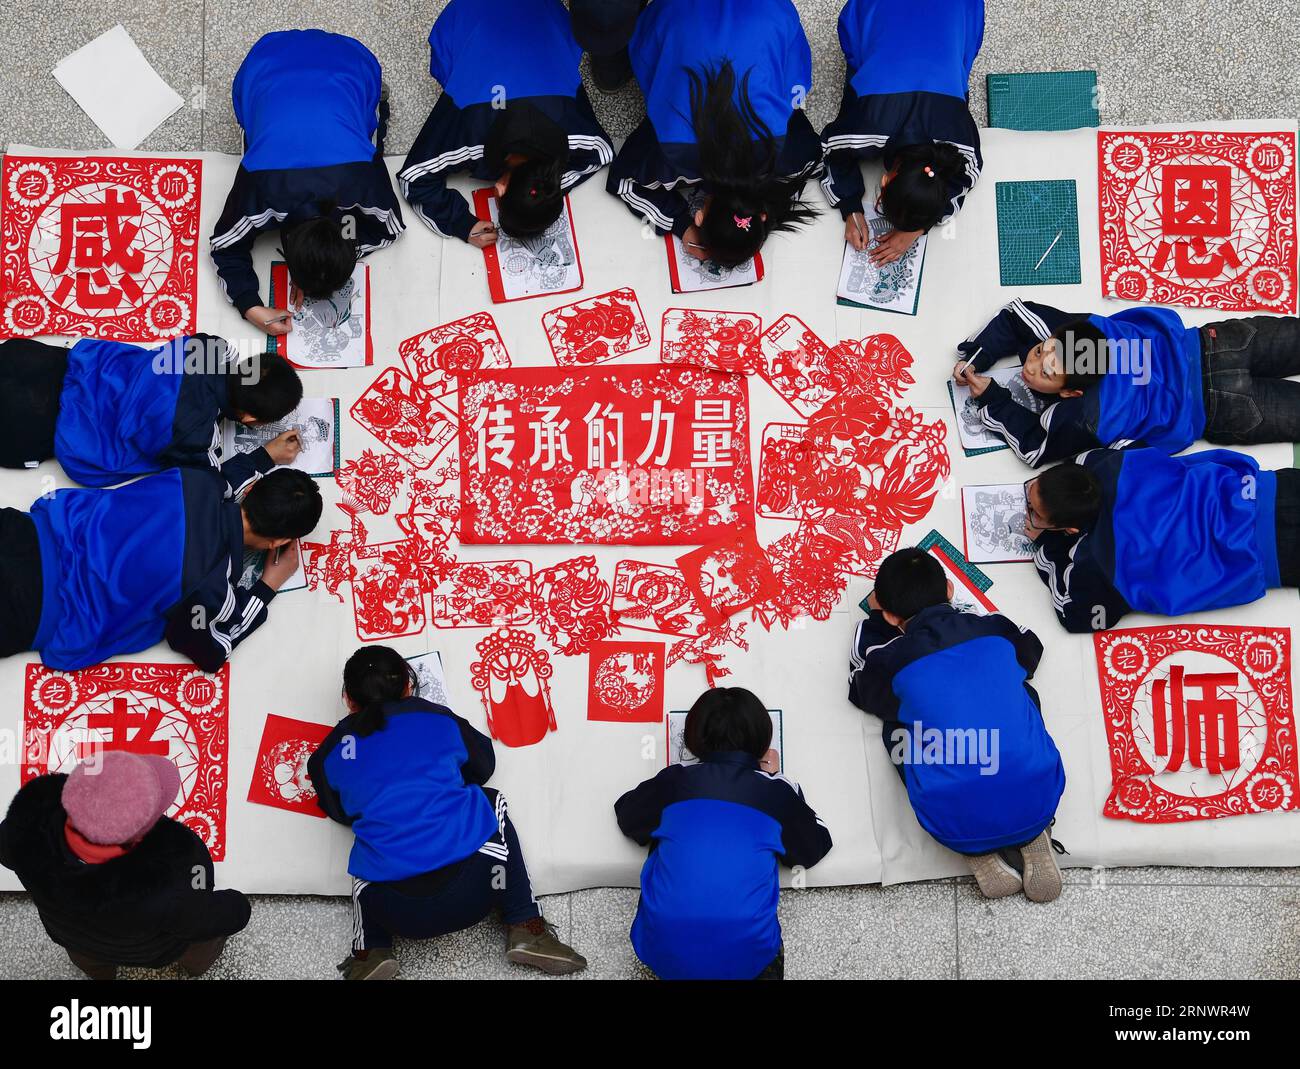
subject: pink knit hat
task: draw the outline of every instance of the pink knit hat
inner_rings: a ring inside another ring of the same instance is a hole
[[[180,773],[169,759],[155,755],[138,755],[122,751],[108,750],[77,766],[67,778],[62,793],[62,803],[72,827],[90,842],[102,845],[130,843],[150,830],[175,799],[180,787]]]

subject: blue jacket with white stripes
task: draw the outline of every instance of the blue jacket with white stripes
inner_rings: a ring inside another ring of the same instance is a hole
[[[172,467],[220,467],[222,462],[221,420],[239,417],[229,404],[230,353],[224,341],[207,334],[178,338],[152,350],[119,341],[82,339],[69,349],[55,432],[55,455],[68,475],[83,486],[101,487]],[[261,472],[269,471],[273,463],[261,448],[253,459]]]
[[[499,821],[482,787],[495,771],[495,758],[491,740],[449,709],[415,697],[383,704],[383,724],[379,729],[363,735],[356,712],[342,719],[309,759],[308,773],[322,808],[331,819],[351,827],[355,837],[348,868],[350,875],[366,881],[398,881],[432,872],[474,855],[499,832]]]
[[[638,957],[662,979],[754,979],[774,960],[782,944],[777,912],[779,889],[778,865],[812,867],[832,848],[830,833],[805,800],[801,788],[783,776],[762,772],[755,757],[739,751],[707,754],[698,765],[672,765],[619,798],[614,809],[622,833],[651,850],[641,872],[641,898],[630,936]]]
[[[245,135],[245,154],[210,241],[211,255],[228,299],[242,314],[263,302],[251,250],[259,234],[317,217],[324,213],[353,223],[359,255],[365,256],[392,243],[405,229],[400,207],[382,155],[388,103],[381,101],[381,69],[375,56],[354,38],[313,29],[276,31],[265,35],[252,47],[236,74],[232,89],[235,116]]]
[[[248,590],[239,587],[244,550],[242,513],[235,490],[259,478],[254,458],[234,458],[221,473],[210,469],[171,469],[114,489],[61,489],[37,501],[30,509],[39,540],[43,590],[40,620],[33,645],[46,665],[61,670],[75,670],[150,647],[162,639],[207,672],[218,671],[235,647],[262,624],[275,591],[259,580]]]
[[[568,12],[558,0],[501,0],[487,5],[475,0],[452,0],[438,17],[430,33],[430,73],[444,88],[397,175],[403,194],[421,220],[438,234],[467,240],[477,219],[463,196],[446,187],[446,176],[464,170],[476,179],[494,182],[507,170],[506,157],[515,153],[533,160],[562,162],[561,188],[567,193],[614,159],[612,142],[596,118],[578,72],[582,52],[571,32]],[[515,27],[517,32],[502,32],[502,27]]]
[[[1035,468],[1097,447],[1124,446],[1137,442],[1171,453],[1179,452],[1205,433],[1205,412],[1200,329],[1185,327],[1176,313],[1160,308],[1134,308],[1110,316],[1086,315],[1110,341],[1111,367],[1099,385],[1071,398],[1038,394],[1048,405],[1038,415],[1018,403],[1004,386],[991,381],[976,401],[983,423],[1003,437],[1019,458]],[[1023,362],[1028,352],[1064,323],[1084,316],[1017,299],[1011,302],[982,330],[957,346],[963,357],[975,357],[971,367],[982,372],[1004,356],[1015,355]]]
[[[1275,523],[1276,473],[1262,470],[1252,457],[1226,449],[1171,457],[1158,449],[1133,447],[1087,451],[1075,459],[1097,476],[1102,488],[1102,509],[1092,528],[1074,535],[1054,530],[1041,533],[1035,546],[1034,563],[1051,596],[1056,614],[1067,631],[1084,632],[1111,629],[1129,610],[1172,616],[1250,603],[1281,584]]]
[[[1038,696],[1030,684],[1044,649],[1037,636],[999,614],[962,613],[946,603],[921,609],[900,632],[876,609],[859,624],[853,641],[848,697],[855,706],[885,721],[891,755],[895,756],[919,824],[940,843],[959,853],[977,855],[1028,842],[1050,825],[1066,783],[1062,762],[1042,717]]]
[[[933,0],[923,5],[900,4],[889,0],[848,0],[839,17],[838,32],[847,67],[840,113],[821,133],[822,148],[826,158],[826,172],[821,183],[828,200],[846,218],[863,210],[864,184],[860,163],[881,158],[888,171],[898,150],[909,145],[939,142],[951,143],[964,157],[965,173],[961,180],[948,183],[953,215],[960,209],[968,192],[978,180],[982,166],[979,133],[967,103],[970,70],[982,42],[984,27],[984,0]]]
[[[790,0],[656,0],[640,16],[628,48],[632,66],[646,100],[646,117],[618,151],[607,180],[607,191],[621,198],[635,216],[648,220],[659,233],[684,234],[694,219],[688,189],[702,184],[699,148],[691,117],[689,70],[705,70],[729,59],[738,83],[745,83],[754,112],[776,140],[775,173],[800,183],[821,170],[821,143],[801,106],[812,88],[811,50],[796,10]]]

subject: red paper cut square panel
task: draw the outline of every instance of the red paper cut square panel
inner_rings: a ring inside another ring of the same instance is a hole
[[[682,556],[676,561],[710,626],[720,626],[731,615],[756,603],[770,600],[778,595],[772,568],[753,531],[739,530],[726,537]],[[704,581],[707,577],[712,587],[706,592]]]
[[[532,567],[528,560],[462,562],[456,564],[438,586],[432,595],[432,622],[436,628],[483,627],[531,623]]]
[[[651,337],[635,293],[631,288],[623,288],[548,311],[542,316],[542,325],[556,361],[560,366],[579,366],[600,363],[648,346]]]
[[[697,309],[670,308],[663,313],[661,335],[661,361],[666,364],[683,364],[742,374],[753,374],[762,369],[762,357],[758,342],[761,326],[761,317],[753,313],[716,311]]]
[[[715,538],[752,517],[747,381],[742,377],[692,368],[653,364],[579,369],[529,368],[481,373],[465,380],[460,390],[461,543],[508,543],[695,544]]]
[[[101,157],[60,158],[5,155],[0,181],[3,185],[3,331],[5,335],[66,334],[132,342],[156,341],[193,331],[196,320],[198,243],[202,163],[193,159]]]
[[[586,651],[592,642],[604,639],[616,629],[610,610],[611,588],[601,577],[593,556],[581,556],[535,572],[532,585],[532,607],[537,623],[547,638],[562,655],[574,655]]]
[[[331,726],[269,714],[267,718],[258,751],[247,801],[322,818],[326,815],[319,806],[316,792],[307,773],[307,761],[332,730]]]
[[[353,549],[354,569],[351,582],[357,636],[362,642],[421,633],[426,623],[424,600],[426,581],[418,538],[401,541],[366,545]]]
[[[475,647],[479,659],[471,664],[471,680],[484,703],[490,735],[507,746],[520,747],[535,744],[557,727],[548,682],[553,672],[547,651],[536,649],[536,635],[523,630],[502,627],[478,642]]]
[[[420,470],[428,469],[456,435],[455,425],[430,392],[418,383],[403,369],[390,367],[385,369],[350,409],[353,418],[391,450]]]
[[[1148,823],[1178,822],[1298,808],[1296,730],[1292,698],[1290,630],[1239,626],[1173,625],[1162,627],[1108,631],[1093,636],[1111,765],[1112,787],[1102,815]]]
[[[400,343],[397,352],[412,377],[435,396],[443,396],[456,390],[460,375],[480,370],[511,367],[511,360],[494,319],[488,312],[481,312],[427,330]]]
[[[659,723],[664,717],[664,644],[654,642],[614,642],[593,643],[589,655],[588,720],[601,721]]]
[[[214,675],[204,674],[191,665],[117,662],[69,673],[54,671],[39,664],[27,664],[25,676],[22,783],[47,773],[66,773],[104,749],[168,757],[180,772],[181,787],[166,814],[193,829],[206,844],[214,860],[223,860],[226,848],[229,666]]]
[[[676,635],[697,634],[707,623],[682,572],[677,566],[632,560],[622,560],[617,563],[613,588],[612,612],[617,626]],[[700,576],[700,592],[706,599],[712,595],[712,580],[707,576]]]
[[[1296,310],[1296,147],[1294,131],[1259,133],[1198,131],[1146,132],[1101,131],[1098,135],[1099,206],[1102,290],[1105,296],[1130,301],[1238,311],[1257,311],[1294,314]]]

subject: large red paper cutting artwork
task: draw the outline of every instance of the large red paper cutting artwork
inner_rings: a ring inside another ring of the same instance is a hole
[[[5,155],[0,181],[3,186],[3,333],[8,336],[51,334],[80,335],[130,342],[156,341],[192,331],[196,322],[198,238],[202,165],[199,160],[174,158],[74,157],[64,158]]]
[[[462,381],[460,392],[461,543],[511,543],[697,544],[717,537],[752,517],[747,384],[743,377],[687,367],[636,365],[578,369],[517,369],[482,373]]]
[[[490,735],[507,746],[520,747],[535,744],[557,727],[548,682],[553,672],[547,652],[536,648],[536,636],[527,631],[503,627],[478,642],[475,647],[480,659],[470,664],[471,680],[484,703]]]
[[[537,571],[533,578],[532,606],[535,617],[543,632],[559,653],[570,656],[585,652],[593,643],[609,636],[617,628],[610,614],[611,586],[600,577],[594,557],[588,555],[561,562],[555,566]]]
[[[1296,146],[1294,130],[1265,133],[1198,131],[1143,132],[1103,131],[1098,133],[1099,210],[1102,288],[1105,296],[1130,301],[1238,311],[1257,311],[1294,314],[1296,307]]]
[[[1162,627],[1108,631],[1093,636],[1111,764],[1112,786],[1103,815],[1146,823],[1167,823],[1300,808],[1297,792],[1297,747],[1291,683],[1290,630],[1239,626],[1175,625]]]
[[[25,672],[22,783],[47,773],[65,773],[106,749],[166,757],[177,766],[182,786],[166,813],[198,833],[217,862],[224,858],[226,847],[229,667],[211,676],[189,665],[117,662],[69,673],[55,671],[38,664],[28,664]]]
[[[677,559],[677,563],[707,622],[712,626],[720,626],[731,615],[756,603],[767,601],[778,594],[773,572],[763,549],[751,531],[739,530],[727,537],[704,546]]]

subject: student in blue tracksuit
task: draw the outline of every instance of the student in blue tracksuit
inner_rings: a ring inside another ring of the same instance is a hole
[[[350,826],[355,837],[347,869],[353,878],[354,931],[351,955],[338,967],[345,979],[392,979],[399,970],[391,949],[394,936],[427,938],[468,928],[499,908],[508,927],[507,960],[559,975],[585,969],[586,959],[559,940],[534,898],[519,841],[500,791],[484,786],[496,768],[492,741],[446,707],[417,698],[418,680],[410,664],[389,646],[365,646],[350,656],[343,673],[343,696],[349,711],[310,758],[307,769],[322,809],[334,821]]]
[[[1052,901],[1063,887],[1049,832],[1065,783],[1062,761],[1044,723],[1037,693],[1029,683],[1044,650],[1036,635],[996,613],[984,616],[957,610],[950,604],[953,588],[936,558],[923,550],[911,548],[894,552],[879,567],[868,616],[855,631],[849,678],[849,701],[883,721],[882,739],[901,777],[919,824],[943,845],[965,856],[984,895],[994,899],[1022,891],[1032,902]]]
[[[392,243],[404,230],[404,221],[382,154],[389,108],[378,61],[362,43],[347,36],[309,29],[269,32],[254,44],[235,75],[232,92],[235,117],[244,133],[245,151],[236,178],[210,240],[211,254],[228,299],[252,325],[273,335],[287,334],[292,327],[284,312],[265,307],[251,257],[257,236],[278,228],[295,301],[301,297],[324,298],[340,290],[354,271],[356,260]]]
[[[482,248],[495,243],[497,230],[490,222],[478,220],[463,196],[445,185],[446,176],[459,170],[496,185],[500,227],[510,237],[523,238],[542,234],[561,214],[565,194],[613,160],[613,145],[594,114],[579,74],[581,51],[571,32],[568,13],[559,0],[451,0],[436,20],[429,37],[431,74],[443,89],[398,175],[402,191],[420,219],[441,236],[453,236]]]
[[[279,355],[260,352],[241,360],[225,340],[206,334],[180,337],[153,350],[117,341],[82,339],[68,349],[23,338],[0,342],[0,467],[32,467],[55,456],[71,478],[84,486],[105,486],[172,467],[219,467],[222,462],[222,420],[232,420],[251,425],[281,420],[302,400],[302,386],[296,371]],[[290,464],[301,450],[295,432],[287,432],[266,445],[276,464]]]
[[[262,624],[276,591],[297,570],[298,556],[293,540],[309,534],[321,516],[321,494],[311,477],[289,468],[267,472],[274,463],[262,448],[222,470],[173,468],[115,489],[60,489],[35,501],[29,513],[0,508],[0,657],[35,649],[49,668],[71,671],[148,648],[163,640],[206,672],[217,672],[235,647]],[[240,586],[246,549],[270,554],[260,579],[246,589]],[[235,491],[248,486],[240,502]]]
[[[1046,305],[1016,300],[1007,305],[984,329],[957,347],[962,356],[954,370],[954,379],[970,388],[984,423],[1002,436],[1022,460],[1035,467],[1095,448],[1137,441],[1173,454],[1199,439],[1226,445],[1300,441],[1300,384],[1286,378],[1300,374],[1300,318],[1259,316],[1186,327],[1176,312],[1160,308],[1130,308],[1111,315],[1072,315]],[[1049,403],[1040,415],[1032,412],[983,372],[1001,357],[1018,355],[1026,384]]]
[[[640,16],[629,46],[631,63],[646,100],[647,116],[622,146],[610,170],[606,188],[661,234],[671,232],[681,237],[689,254],[730,267],[745,262],[761,249],[769,233],[792,229],[809,221],[815,212],[799,199],[805,180],[821,169],[821,145],[802,107],[812,85],[811,52],[792,0],[654,0]]]
[[[1300,469],[1264,470],[1248,455],[1222,449],[1172,457],[1153,447],[1090,450],[1068,463],[1049,468],[1027,483],[1026,535],[1036,542],[1034,561],[1063,627],[1075,633],[1110,629],[1130,610],[1172,616],[1251,603],[1276,586],[1300,587]]]
[[[958,212],[983,167],[978,130],[967,106],[970,70],[983,40],[984,0],[930,0],[923,4],[898,3],[893,0],[848,0],[839,16],[839,38],[848,66],[840,112],[821,134],[827,167],[821,184],[828,199],[845,220],[845,238],[860,251],[873,245],[865,220],[862,162],[881,159],[885,170],[875,210],[892,229],[878,237],[870,255],[880,265],[901,257],[921,235]]]
[[[614,809],[623,834],[651,850],[641,872],[641,896],[630,938],[638,958],[662,979],[782,979],[784,967],[782,936],[778,919],[779,865],[812,867],[831,849],[831,836],[796,784],[773,771],[772,722],[764,704],[742,687],[706,690],[686,716],[684,743],[701,760],[695,765],[674,764],[620,797]]]

